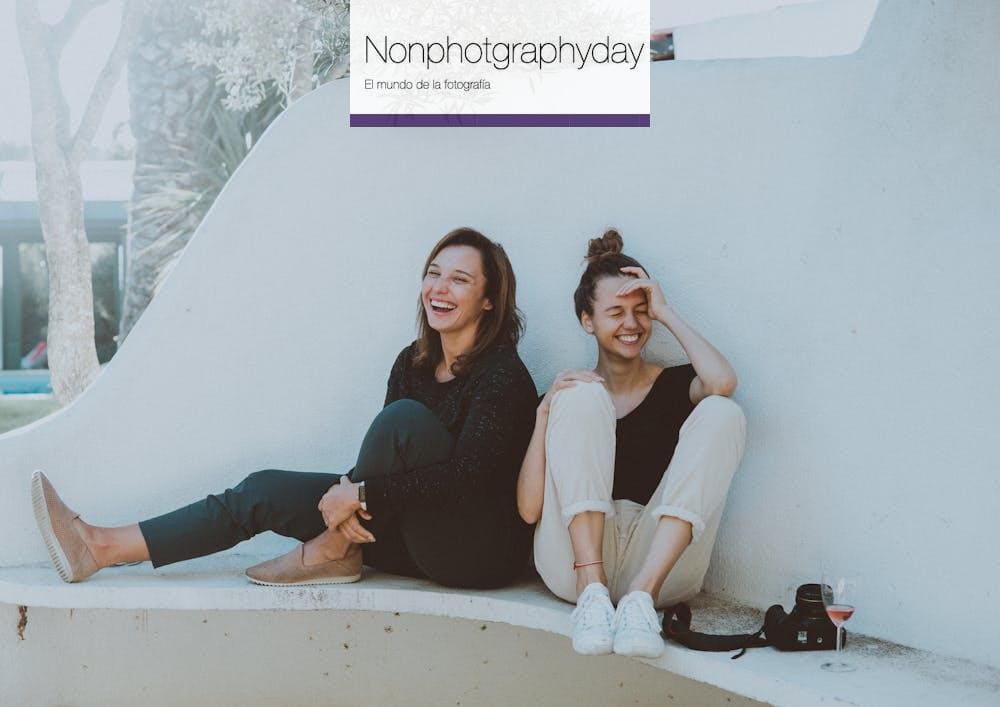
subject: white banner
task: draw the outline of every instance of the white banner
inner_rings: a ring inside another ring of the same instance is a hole
[[[354,0],[351,5],[351,125],[649,125],[649,0],[479,0],[471,3],[454,0]]]

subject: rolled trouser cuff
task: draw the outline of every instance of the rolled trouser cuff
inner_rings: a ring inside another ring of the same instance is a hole
[[[661,505],[654,508],[649,515],[657,522],[663,516],[675,517],[690,523],[692,527],[692,543],[696,542],[705,529],[705,524],[700,515],[687,509],[682,508],[678,506],[666,505]]]
[[[576,515],[585,512],[603,512],[607,518],[613,517],[615,513],[613,504],[607,501],[595,500],[584,500],[570,505],[561,509],[561,515],[564,525],[568,527]]]

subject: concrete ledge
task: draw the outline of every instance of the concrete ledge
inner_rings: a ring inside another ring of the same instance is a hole
[[[497,591],[450,590],[427,582],[368,571],[363,581],[353,585],[282,588],[261,587],[247,583],[241,570],[261,560],[255,556],[224,554],[154,570],[147,567],[111,568],[79,584],[65,585],[48,565],[0,568],[0,603],[38,607],[75,609],[166,610],[340,610],[393,612],[501,623],[569,636],[571,606],[552,596],[539,582],[527,582]],[[851,674],[828,674],[818,667],[831,653],[783,653],[770,648],[754,649],[737,661],[728,654],[700,653],[669,644],[663,656],[649,665],[747,697],[777,705],[852,704],[961,704],[980,705],[1000,703],[1000,670],[852,634],[848,658],[860,668]],[[758,629],[763,612],[702,595],[694,601],[695,629],[722,634]],[[592,659],[581,659],[581,669],[592,669]]]

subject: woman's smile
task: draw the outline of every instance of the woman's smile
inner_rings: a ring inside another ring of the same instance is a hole
[[[641,332],[620,334],[615,337],[618,341],[626,345],[638,345],[641,338]]]
[[[431,311],[432,313],[439,316],[445,316],[454,311],[457,307],[457,305],[446,300],[435,298],[430,298]]]

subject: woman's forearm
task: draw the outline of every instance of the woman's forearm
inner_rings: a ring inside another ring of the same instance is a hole
[[[667,307],[662,316],[658,320],[668,328],[682,346],[704,387],[705,394],[731,395],[737,384],[737,378],[734,369],[725,357],[710,343],[688,324],[671,308]]]
[[[540,519],[544,496],[545,450],[545,436],[547,424],[547,414],[539,410],[536,414],[536,424],[519,473],[517,485],[517,501],[518,511],[524,521],[528,523],[535,523]]]

